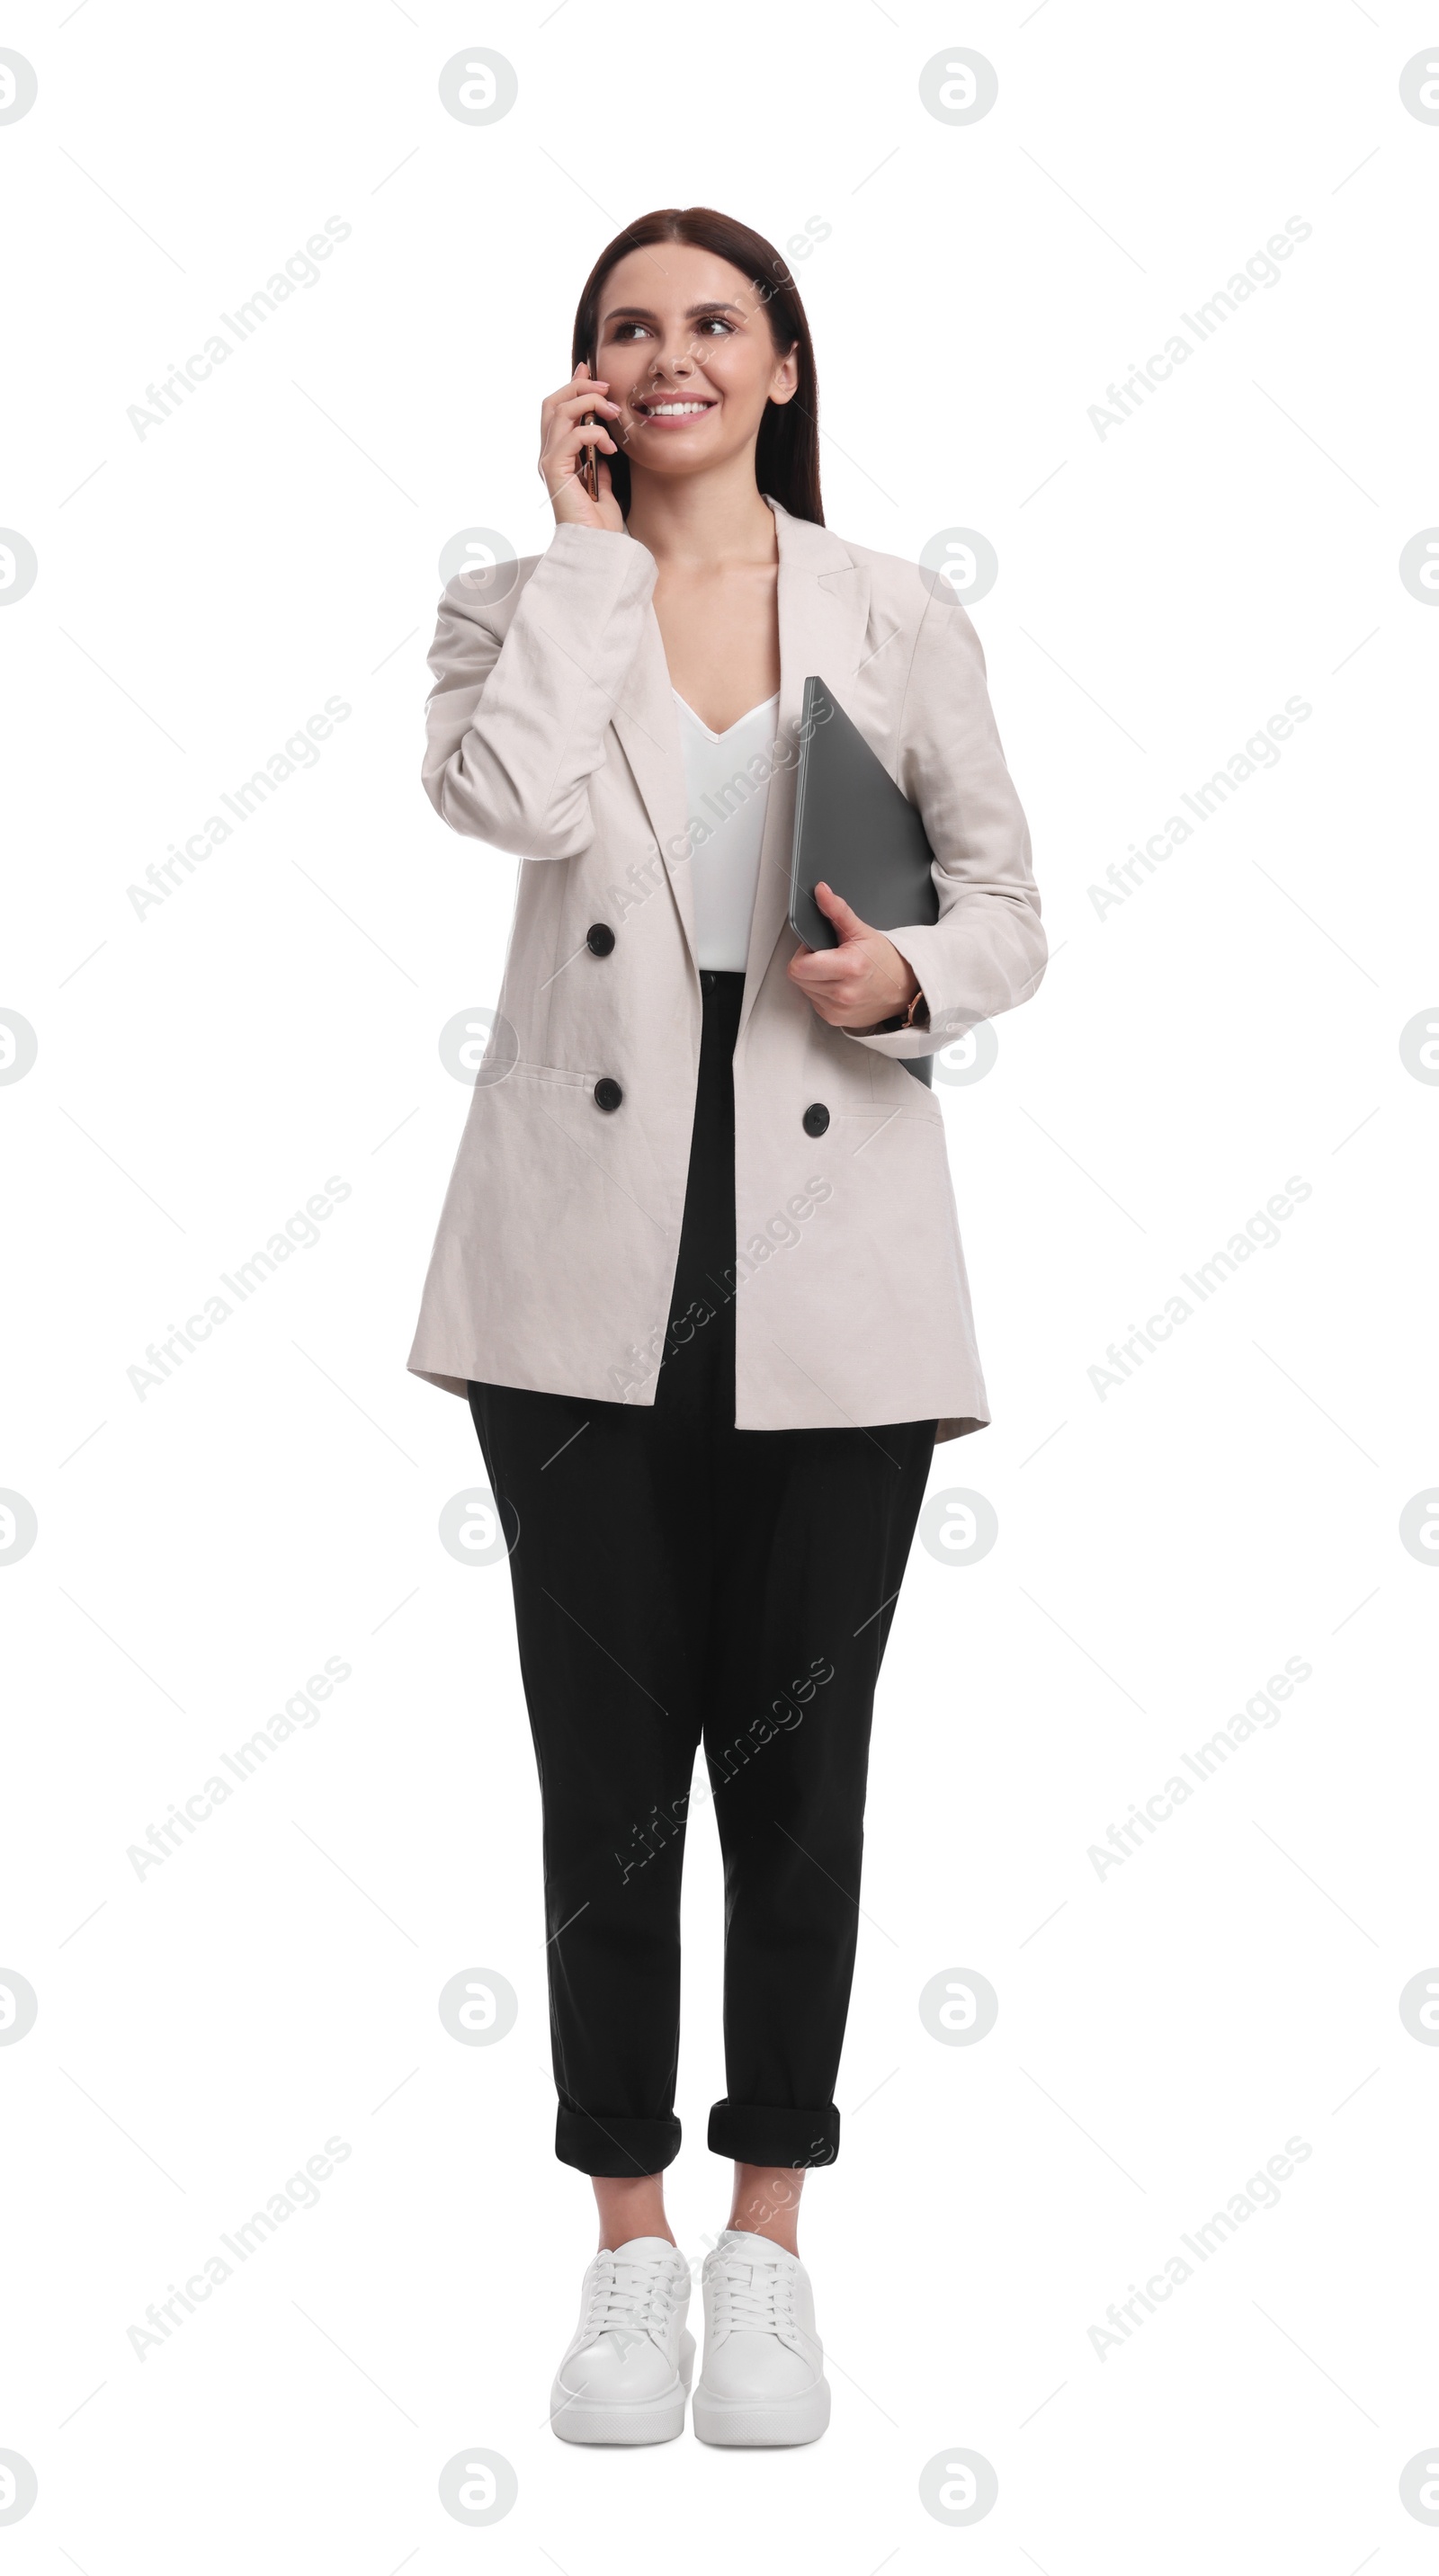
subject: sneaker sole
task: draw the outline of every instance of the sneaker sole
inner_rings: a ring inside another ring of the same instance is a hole
[[[693,2406],[693,2430],[698,2439],[714,2446],[755,2447],[797,2446],[815,2441],[823,2435],[830,2421],[831,2393],[827,2381],[822,2378],[813,2387],[792,2398],[759,2402],[715,2398],[700,2385],[695,2392]]]
[[[567,2394],[557,2376],[551,2391],[551,2427],[558,2439],[578,2444],[599,2445],[648,2445],[676,2439],[682,2432],[695,2355],[695,2338],[686,2330],[682,2333],[678,2377],[673,2389],[647,2400],[621,2403],[588,2400]]]

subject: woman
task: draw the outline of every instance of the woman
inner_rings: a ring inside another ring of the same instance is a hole
[[[469,1400],[510,1555],[523,1678],[541,1780],[557,2156],[593,2178],[601,2235],[551,2401],[555,2433],[571,2441],[651,2442],[681,2431],[694,2347],[684,2323],[690,2276],[664,2215],[663,2172],[676,2154],[680,1870],[695,1751],[702,1741],[724,1859],[726,2097],[710,2111],[709,2146],[736,2165],[730,2223],[702,2268],[707,2339],[694,2430],[711,2443],[803,2444],[825,2430],[830,2400],[795,2228],[804,2170],[838,2152],[834,2089],[853,1968],[872,1695],[935,1444],[987,1422],[938,1101],[906,1068],[1034,991],[1046,956],[1024,822],[991,717],[978,638],[945,584],[827,532],[820,507],[814,358],[799,295],[772,247],[737,221],[696,208],[642,217],[601,254],[576,313],[573,376],[543,403],[540,465],[557,526],[545,555],[450,583],[439,610],[424,784],[444,820],[525,863],[497,1016],[443,1211],[409,1367]],[[785,921],[800,697],[806,675],[820,675],[921,813],[934,854],[939,919],[885,936],[820,887],[839,944],[811,953]]]

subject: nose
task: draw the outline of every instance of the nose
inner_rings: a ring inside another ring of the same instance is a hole
[[[675,339],[665,347],[657,350],[651,364],[650,375],[653,380],[675,380],[686,378],[693,370],[694,364],[687,336]]]

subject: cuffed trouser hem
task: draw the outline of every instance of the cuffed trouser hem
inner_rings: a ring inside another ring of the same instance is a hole
[[[555,2151],[559,2160],[591,2176],[622,2178],[648,2175],[663,2170],[677,2157],[681,2141],[681,2125],[677,2118],[594,2117],[560,2106],[557,2114]]]
[[[708,2128],[708,2146],[712,2152],[735,2161],[792,2168],[832,2163],[838,2155],[841,2116],[833,2104],[813,2108],[734,2103],[726,2098],[712,2106]]]

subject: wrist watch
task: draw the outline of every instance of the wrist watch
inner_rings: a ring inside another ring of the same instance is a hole
[[[919,1024],[918,1014],[923,1010],[926,1026],[928,1019],[928,1005],[922,986],[919,986],[899,1024],[902,1028],[912,1028]]]
[[[889,1034],[912,1028],[919,1024],[916,1018],[922,1007],[925,1011],[927,1024],[927,1003],[923,988],[919,987],[904,1013],[895,1015],[876,1025],[873,1034]]]

